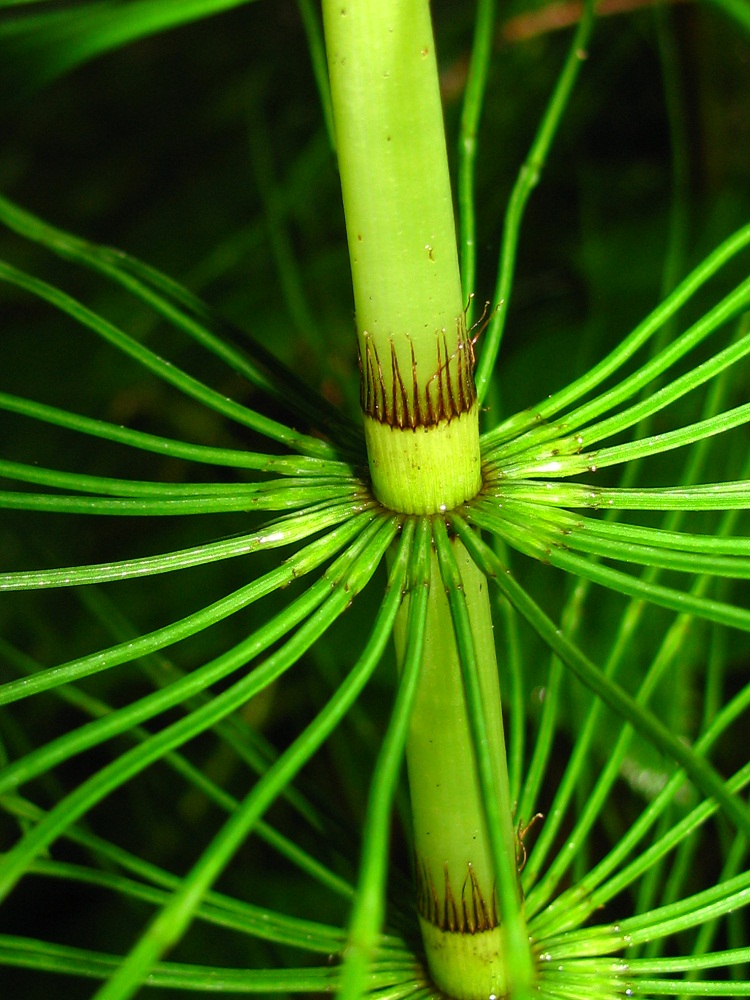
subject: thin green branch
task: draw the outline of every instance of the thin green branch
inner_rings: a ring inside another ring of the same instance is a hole
[[[319,93],[324,122],[330,148],[335,151],[335,134],[333,118],[333,111],[327,67],[326,56],[322,25],[316,5],[310,0],[297,0],[297,5],[300,13],[307,38],[310,57],[315,82]]]
[[[736,949],[715,951],[704,955],[683,955],[654,959],[638,959],[628,958],[626,963],[629,971],[639,974],[648,973],[689,971],[703,969],[718,969],[747,961],[750,956],[750,948],[745,947]],[[577,960],[577,967],[584,971],[589,967],[593,970],[603,966],[600,958],[584,959]],[[619,963],[616,959],[614,964]]]
[[[674,511],[714,511],[747,509],[750,505],[750,485],[746,480],[681,487],[643,488],[598,487],[586,484],[507,480],[497,479],[488,483],[485,492],[501,501],[507,496],[546,505],[573,508],[587,508],[605,511],[639,510]]]
[[[0,262],[0,279],[17,286],[45,301],[73,319],[80,325],[89,329],[156,376],[212,410],[296,451],[316,457],[334,459],[338,457],[338,450],[326,442],[297,432],[240,404],[235,402],[169,363],[91,310],[62,291],[39,279],[35,278],[4,262]]]
[[[498,637],[497,646],[503,650],[502,664],[508,679],[507,709],[509,718],[508,730],[509,734],[508,762],[510,801],[519,805],[515,808],[515,816],[519,823],[526,819],[530,819],[531,814],[525,815],[520,806],[520,789],[523,777],[525,756],[526,722],[526,693],[524,670],[525,663],[519,635],[519,621],[516,612],[505,602],[501,602],[498,611],[503,623],[502,638]]]
[[[57,568],[48,570],[19,571],[0,574],[0,591],[9,591],[89,585],[155,575],[246,555],[255,552],[297,543],[317,533],[352,521],[353,508],[347,503],[332,505],[316,510],[298,512],[265,525],[256,532],[213,542],[208,542],[189,548],[135,559]]]
[[[45,670],[34,676],[0,685],[0,704],[8,704],[52,688],[134,660],[164,648],[201,631],[255,601],[313,570],[333,556],[340,548],[361,534],[371,520],[370,515],[364,514],[335,528],[322,538],[311,543],[281,566],[263,575],[237,591],[169,625],[136,637],[130,637],[117,645]],[[299,602],[289,606],[276,620],[283,632],[287,630],[286,621],[294,616],[290,608],[297,607],[302,617],[309,612],[303,608],[304,601],[310,597],[306,594]],[[243,644],[237,649],[240,663],[246,651]]]
[[[537,405],[512,416],[484,435],[482,441],[484,447],[494,446],[504,441],[513,440],[522,434],[549,421],[557,414],[590,392],[621,367],[653,336],[659,331],[700,288],[735,256],[750,244],[750,225],[746,225],[733,234],[702,261],[652,313],[648,316],[605,358],[573,382]]]
[[[93,516],[192,516],[235,512],[240,511],[294,509],[317,499],[319,509],[323,510],[333,506],[346,507],[349,515],[376,506],[364,491],[347,486],[336,490],[327,485],[307,490],[303,487],[297,497],[293,493],[283,489],[269,496],[267,506],[262,499],[256,504],[252,495],[233,494],[214,496],[174,496],[170,499],[106,498],[61,496],[56,494],[37,494],[18,491],[0,491],[0,509],[28,510],[66,514],[79,514]]]
[[[0,393],[0,409],[19,414],[54,425],[144,451],[192,462],[253,470],[291,476],[335,476],[353,473],[353,467],[343,462],[323,460],[309,456],[280,456],[235,449],[192,444],[116,425],[6,393]]]
[[[666,528],[629,524],[571,513],[562,509],[505,498],[503,510],[517,510],[520,515],[527,516],[540,525],[540,529],[544,532],[543,524],[551,531],[559,531],[565,539],[575,541],[577,535],[615,542],[631,548],[635,551],[642,547],[665,550],[678,555],[682,553],[722,557],[736,557],[737,566],[742,567],[750,553],[750,538],[723,533],[700,534]],[[734,564],[735,559],[728,559],[727,566]],[[700,560],[694,565],[701,566]]]
[[[478,399],[481,404],[485,399],[500,346],[514,278],[516,256],[522,220],[527,202],[542,173],[555,135],[563,116],[587,50],[594,24],[594,0],[586,0],[564,64],[530,149],[511,194],[504,223],[499,270],[494,300],[501,308],[494,313],[485,336],[485,344],[475,372]]]
[[[315,425],[327,428],[342,446],[361,451],[362,433],[338,410],[290,371],[263,346],[252,340],[249,335],[236,329],[209,306],[173,279],[122,251],[94,244],[54,227],[0,195],[0,221],[17,233],[47,248],[61,258],[73,261],[106,277],[155,310],[157,314],[216,356],[250,383],[287,409]]]
[[[302,655],[346,609],[352,598],[369,582],[397,529],[396,521],[392,519],[376,523],[358,539],[357,557],[350,560],[333,587],[328,583],[329,595],[320,607],[281,648],[248,674],[185,718],[166,727],[147,741],[126,752],[85,781],[63,799],[5,855],[0,863],[0,897],[7,895],[31,862],[70,826],[111,793],[172,750],[192,739],[235,711],[294,665]],[[238,668],[254,655],[252,645],[255,635],[213,663]],[[260,781],[265,781],[279,766],[278,760]],[[257,633],[267,634],[267,627]]]
[[[634,460],[653,457],[668,451],[694,444],[713,436],[725,433],[750,422],[750,404],[746,403],[723,412],[670,431],[656,434],[637,440],[585,453],[579,453],[575,445],[568,452],[551,447],[537,454],[532,449],[530,454],[521,453],[507,460],[491,452],[485,456],[488,464],[501,470],[501,474],[509,478],[528,478],[541,476],[562,477],[596,472],[600,468],[625,464]]]
[[[525,591],[507,572],[490,548],[481,542],[464,521],[456,515],[451,515],[451,523],[477,563],[497,584],[502,591],[545,642],[578,677],[581,681],[619,715],[627,721],[658,750],[674,761],[701,790],[706,796],[716,798],[728,818],[740,833],[746,836],[750,833],[750,818],[744,805],[733,795],[728,792],[724,781],[709,763],[678,738],[650,712],[641,706],[619,686],[606,679],[596,667],[573,643],[568,640]]]
[[[659,376],[695,346],[746,307],[750,297],[750,278],[689,329],[634,373],[609,390],[560,419],[556,423],[533,431],[489,452],[493,459],[512,467],[511,456],[539,461],[562,455],[577,455],[591,449],[591,445],[622,432],[659,412],[686,394],[735,365],[750,352],[750,334],[745,335],[707,360],[659,389],[656,382]],[[633,405],[596,424],[586,426],[587,422],[647,388],[651,390]],[[550,442],[541,448],[541,442]]]
[[[545,947],[559,960],[568,957],[590,955],[596,951],[602,954],[657,937],[681,932],[750,904],[750,872],[744,872],[733,879],[691,895],[676,902],[621,920],[616,926],[588,927],[567,931],[558,937],[552,936],[545,939]]]
[[[70,473],[23,463],[0,460],[0,476],[24,482],[50,486],[54,488],[79,492],[124,497],[159,498],[238,496],[246,498],[252,507],[256,497],[260,504],[280,503],[280,509],[284,508],[283,497],[288,491],[291,497],[304,497],[307,489],[312,490],[310,503],[324,498],[319,495],[320,489],[328,487],[332,491],[360,482],[354,476],[340,475],[336,477],[302,477],[278,478],[261,482],[205,483],[182,482],[174,484],[95,476],[82,473]],[[270,506],[261,506],[260,509],[275,509]],[[263,498],[269,493],[268,501]]]
[[[180,990],[231,994],[287,995],[291,992],[312,993],[335,989],[340,976],[339,969],[326,967],[262,970],[255,969],[249,970],[167,962],[156,964],[149,974],[149,986]],[[11,967],[32,969],[38,971],[101,980],[108,978],[120,967],[123,960],[121,956],[10,935],[0,935],[0,964]],[[393,982],[394,972],[374,973],[368,984],[376,988]]]
[[[486,822],[486,831],[492,852],[504,938],[507,982],[510,990],[521,1000],[531,993],[534,976],[529,946],[529,939],[519,892],[515,834],[511,825],[512,807],[505,760],[495,761],[496,738],[490,738],[489,706],[487,702],[486,682],[480,675],[464,585],[443,521],[435,521],[433,535],[442,577],[454,625],[472,740],[475,750],[477,772]]]
[[[25,781],[32,763],[37,774],[45,773],[45,766],[56,767],[54,753],[59,754],[59,762],[103,742],[119,732],[132,740],[142,742],[152,735],[137,723],[137,717],[127,718],[128,710],[116,710],[69,684],[54,690],[60,699],[95,720],[106,720],[96,733],[91,724],[76,728],[77,739],[71,733],[50,742],[33,753],[8,765],[0,776],[0,781],[11,787]],[[347,899],[352,897],[355,888],[306,851],[268,824],[259,824],[258,834],[270,846],[302,871],[331,891]],[[163,760],[194,789],[225,812],[233,812],[237,805],[237,800],[181,754],[171,751]],[[237,739],[237,725],[228,720],[215,726],[214,733],[237,753],[237,758],[257,774],[265,770],[269,762],[269,754],[260,759],[260,753],[253,754],[247,740]],[[285,796],[298,813],[318,831],[322,828],[313,808],[297,790],[289,790]],[[22,673],[39,667],[0,639],[0,650],[8,663],[13,663]],[[183,700],[174,697],[177,689],[172,685],[168,693],[171,703],[186,712],[203,703],[211,694],[194,694]],[[146,703],[142,700],[131,707],[143,717],[152,717],[158,713],[153,704],[145,716]],[[240,736],[248,736],[252,731],[242,727]],[[166,708],[163,701],[157,707],[161,712]]]
[[[191,922],[202,899],[266,810],[335,728],[359,695],[380,661],[388,641],[401,597],[400,591],[394,589],[384,600],[364,650],[350,672],[325,707],[260,779],[254,788],[204,851],[171,900],[161,911],[114,974],[96,996],[96,1000],[126,1000],[138,990],[153,965],[167,948],[178,941]],[[347,580],[348,592],[354,594],[371,576],[396,533],[396,520],[385,523],[364,557],[366,564],[358,568],[360,573],[364,570],[365,579],[356,583],[354,579]],[[320,625],[311,622],[315,635],[320,634]]]
[[[458,174],[457,180],[459,232],[458,236],[460,268],[464,301],[468,303],[467,316],[467,326],[471,327],[474,307],[473,295],[476,282],[475,167],[478,146],[477,136],[487,82],[490,61],[493,47],[496,10],[496,0],[478,0],[471,55],[468,68],[466,86],[462,107],[459,138]]]
[[[106,880],[125,872],[129,881],[148,890],[153,887],[171,894],[181,886],[180,877],[110,842],[91,834],[88,829],[74,825],[65,830],[64,838],[92,856],[100,866],[96,869],[82,869],[81,877],[98,885],[101,877]],[[200,912],[205,908],[240,928],[254,927],[256,919],[263,921],[266,909],[261,910],[243,900],[212,890],[206,896]],[[37,824],[46,815],[45,811],[18,796],[3,796],[3,803],[6,813],[26,822]],[[327,884],[336,894],[348,899],[352,898],[353,888],[332,873]],[[282,914],[268,917],[270,928],[274,927],[276,918],[290,927],[297,926],[301,928],[306,921],[296,924],[297,918]],[[45,859],[38,859],[29,867],[29,875],[39,870],[46,873],[46,864],[56,864]],[[384,948],[397,949],[400,941],[392,935],[384,936]],[[344,937],[344,932],[337,928],[340,942]],[[102,872],[102,868],[111,870],[111,873]],[[256,830],[260,833],[261,823]]]
[[[401,547],[395,558],[389,581],[389,591],[397,593],[399,604],[409,576],[409,589],[413,594],[409,607],[408,646],[404,659],[397,695],[372,778],[362,838],[363,845],[355,900],[346,941],[340,996],[343,1000],[358,1000],[365,992],[368,974],[377,956],[385,909],[385,893],[393,799],[401,769],[411,716],[415,701],[423,652],[429,595],[431,534],[428,521],[421,518],[417,524],[410,518],[404,525]]]
[[[620,775],[631,732],[630,727],[624,726],[611,748],[607,762],[572,833],[568,835],[569,851],[558,854],[542,881],[527,896],[529,911],[536,912],[549,898],[567,869],[566,854],[575,852],[575,843],[586,837],[599,809]],[[583,898],[585,912],[581,919],[586,920],[595,886],[636,850],[659,816],[663,814],[683,786],[681,774],[666,778],[664,787],[602,860],[580,880],[581,893],[576,889],[571,895],[573,909]],[[536,843],[526,870],[527,884],[533,883],[547,853],[553,846],[582,761],[589,753],[595,727],[601,718],[601,703],[595,700],[578,735],[571,759],[551,805],[549,819]],[[664,637],[638,691],[638,700],[645,703],[669,666],[678,661],[692,632],[693,618],[689,615],[681,615],[674,621]],[[604,675],[611,678],[624,659],[641,622],[646,606],[643,601],[632,600],[628,605],[604,668]],[[750,701],[750,686],[713,717],[707,730],[696,742],[694,750],[705,755],[712,744],[746,709]],[[640,873],[648,870],[647,857],[658,858],[681,839],[669,840],[679,828],[669,826],[658,851],[653,848],[641,852],[627,875],[624,870],[609,883],[609,896],[616,884],[623,889]],[[703,576],[694,583],[694,593],[701,593],[709,584],[709,578]],[[558,911],[567,918],[572,907],[562,908]],[[731,781],[734,792],[741,787],[734,777]],[[714,803],[709,803],[708,817],[716,807]]]
[[[493,510],[487,505],[478,505],[467,514],[471,523],[496,534],[512,546],[530,556],[621,593],[648,601],[681,613],[692,613],[701,618],[750,632],[750,613],[747,609],[642,579],[577,555],[573,552],[549,541],[525,521],[514,523],[501,511]]]
[[[546,508],[541,505],[506,499],[501,507],[494,502],[480,501],[471,506],[473,511],[484,511],[532,534],[539,545],[539,551],[557,548],[591,554],[603,559],[696,574],[709,573],[713,576],[743,579],[750,577],[750,540],[746,537],[692,534],[626,524],[568,513],[557,508]]]
[[[678,772],[669,778],[660,792],[647,806],[621,839],[575,888],[566,891],[563,898],[567,905],[559,907],[559,914],[554,919],[558,927],[562,919],[566,926],[576,926],[630,885],[660,859],[689,838],[716,813],[719,807],[715,800],[704,800],[680,820],[669,824],[665,832],[646,848],[642,846],[646,835],[684,786],[683,776]],[[750,704],[750,684],[732,700],[694,744],[694,752],[706,755],[719,737],[745,712]],[[750,780],[750,765],[746,765],[727,781],[727,789],[735,794],[741,792]],[[551,896],[554,880],[544,889],[537,887],[529,901],[530,908],[535,911]],[[616,872],[617,867],[634,854],[633,860]],[[558,879],[564,873],[564,867],[556,862]],[[621,749],[617,746],[612,756],[621,757]],[[653,678],[648,678],[647,685],[653,686]],[[612,774],[609,786],[615,782]]]
[[[340,948],[344,939],[344,932],[340,927],[300,918],[213,893],[208,895],[195,916],[202,922],[234,931],[250,937],[304,950],[327,954]],[[151,907],[159,907],[168,902],[173,892],[179,885],[179,879],[174,877],[171,888],[148,885],[117,873],[97,870],[74,864],[47,859],[38,859],[29,869],[29,875],[68,882],[78,887],[90,886],[110,892],[119,900],[124,898],[143,901]]]
[[[75,67],[105,52],[115,50],[136,40],[237,7],[252,0],[161,0],[156,4],[151,0],[132,0],[124,5],[95,0],[65,8],[54,8],[7,21],[0,29],[0,34],[6,63],[3,82],[5,92],[18,95],[36,89]]]
[[[216,724],[213,730],[214,735],[223,742],[227,750],[254,774],[262,774],[278,755],[274,746],[257,730],[244,724],[240,717],[233,716]],[[117,604],[104,595],[99,588],[86,588],[81,595],[85,606],[109,633],[121,641],[138,639],[141,631],[129,621]],[[137,660],[137,668],[155,688],[160,690],[185,678],[196,670],[183,670],[161,653],[150,653]],[[298,788],[290,788],[284,795],[298,815],[318,834],[326,828],[332,836],[336,825],[330,805],[323,820],[320,809]],[[180,703],[181,711],[188,712],[204,704],[214,695],[210,687],[192,693]],[[40,667],[34,661],[24,662],[16,660],[21,673],[36,673]],[[56,696],[66,699],[77,690],[70,685],[54,688]],[[351,893],[338,881],[333,889],[348,898]],[[171,766],[179,754],[170,754],[166,759]],[[222,803],[227,804],[226,796],[220,796]]]

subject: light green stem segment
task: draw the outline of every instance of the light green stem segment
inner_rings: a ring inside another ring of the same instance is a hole
[[[475,405],[471,410],[451,420],[442,422],[435,426],[401,430],[365,417],[369,463],[375,493],[384,506],[407,513],[426,514],[448,511],[474,496],[481,487],[481,471],[477,409]]]
[[[427,959],[435,984],[455,1000],[484,1000],[505,995],[507,986],[503,928],[497,892],[497,879],[485,819],[452,619],[436,556],[433,551],[430,596],[422,671],[407,744],[407,763],[412,806],[418,909]],[[480,687],[488,731],[488,745],[481,749],[495,764],[495,780],[504,827],[502,831],[507,863],[515,870],[516,844],[507,772],[498,676],[486,579],[457,540],[452,544],[463,582],[478,665]],[[409,601],[401,609],[396,631],[397,656],[402,654]]]
[[[408,513],[428,513],[453,507],[476,494],[481,484],[472,351],[465,324],[439,84],[428,0],[324,0],[323,8],[338,156],[352,272],[362,380],[361,397],[374,491],[384,505]],[[462,430],[443,436],[447,426],[460,421]]]

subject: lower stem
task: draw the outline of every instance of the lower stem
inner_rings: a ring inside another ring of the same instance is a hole
[[[435,985],[456,1000],[480,1000],[507,995],[508,981],[500,883],[488,830],[452,617],[437,555],[433,551],[429,605],[421,678],[407,744],[407,761],[412,808],[418,910],[427,960]],[[510,868],[515,885],[516,845],[508,781],[498,675],[486,579],[476,567],[461,542],[451,543],[468,609],[488,744],[480,749],[494,764],[494,785],[502,821],[505,879]],[[408,607],[404,607],[396,629],[397,653],[403,650]]]

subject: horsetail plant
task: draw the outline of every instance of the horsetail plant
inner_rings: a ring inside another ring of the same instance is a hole
[[[91,275],[151,318],[140,330],[10,260],[0,260],[0,276],[11,298],[42,303],[62,328],[95,337],[110,360],[119,356],[228,428],[202,442],[24,397],[10,383],[0,396],[7,419],[169,464],[170,477],[63,471],[8,449],[0,505],[13,517],[206,523],[223,514],[237,531],[158,537],[161,551],[51,568],[2,568],[0,590],[75,592],[104,638],[47,667],[10,614],[2,641],[0,805],[5,816],[0,961],[31,1000],[53,980],[67,995],[119,1000],[161,989],[172,995],[337,995],[382,1000],[749,996],[747,927],[750,764],[734,734],[748,719],[750,684],[730,666],[750,623],[741,588],[750,575],[750,543],[742,531],[750,497],[744,432],[750,409],[737,388],[747,378],[749,281],[726,279],[750,241],[750,224],[729,237],[671,288],[645,319],[573,381],[501,418],[496,364],[511,300],[521,222],[591,45],[593,4],[584,7],[544,115],[509,200],[498,278],[481,345],[471,319],[476,263],[476,139],[496,25],[495,2],[479,0],[461,113],[456,226],[429,0],[322,0],[322,15],[299,3],[338,164],[353,287],[361,414],[349,416],[183,286],[136,258],[72,235],[0,196],[0,221],[30,258],[38,250]],[[111,7],[22,12],[0,31],[0,52],[47,53],[36,71],[46,81],[82,59],[173,23],[216,12],[216,4],[134,2]],[[89,926],[78,939],[23,928],[24,892],[52,899],[61,884],[77,900],[110,899],[116,936]],[[278,200],[265,206],[293,315],[306,315]],[[185,835],[186,816],[199,817],[174,854],[133,834],[145,811],[169,814],[153,827]],[[113,599],[117,587],[149,585],[157,611]],[[171,359],[177,342],[192,344],[206,371]],[[689,725],[675,709],[683,689],[703,707]],[[159,619],[161,593],[180,591],[183,611]],[[208,590],[165,584],[201,571]],[[406,845],[408,880],[388,863]],[[555,579],[542,599],[531,566]],[[227,382],[252,387],[250,399],[224,391]],[[671,478],[647,477],[658,455]],[[332,784],[320,759],[339,762]],[[41,736],[40,704],[54,723]]]

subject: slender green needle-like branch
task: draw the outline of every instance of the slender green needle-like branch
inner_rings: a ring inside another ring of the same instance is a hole
[[[344,611],[352,597],[370,580],[398,526],[393,519],[375,524],[360,537],[357,559],[347,561],[335,588],[327,587],[328,595],[319,613],[310,617],[284,645],[248,674],[185,718],[168,726],[142,744],[133,748],[103,768],[58,803],[39,824],[26,834],[0,861],[0,897],[5,897],[23,873],[28,863],[98,802],[173,749],[182,745],[235,711],[294,665],[299,658]],[[254,655],[252,646],[259,643],[255,635],[218,660],[219,664],[237,668]]]
[[[497,480],[489,483],[486,491],[501,501],[505,495],[541,504],[571,508],[586,508],[604,511],[638,510],[673,511],[716,511],[746,509],[750,506],[750,484],[744,480],[722,483],[714,483],[695,486],[655,488],[637,488],[607,487],[550,481],[533,481]]]
[[[93,244],[52,226],[0,195],[0,221],[19,234],[42,245],[64,259],[71,260],[105,276],[154,309],[156,313],[218,357],[251,384],[302,418],[329,429],[343,447],[361,449],[361,436],[353,424],[339,411],[286,368],[262,345],[250,340],[184,287],[152,267],[119,250]]]
[[[97,995],[98,1000],[124,1000],[134,994],[155,961],[184,933],[205,894],[271,803],[339,723],[361,691],[382,657],[400,601],[400,591],[396,588],[383,601],[378,619],[363,652],[345,680],[325,707],[261,778],[240,807],[221,829],[168,904],[163,909],[107,984]],[[376,539],[380,556],[384,554],[386,544],[393,540],[396,529],[395,520],[385,524]],[[380,560],[376,558],[369,568],[370,574]]]
[[[353,510],[350,504],[332,504],[318,510],[297,512],[292,517],[279,519],[253,533],[203,544],[185,549],[137,559],[33,571],[17,571],[0,575],[0,591],[51,588],[96,584],[170,572],[297,543],[321,531],[331,529],[337,525],[351,523]],[[328,534],[324,546],[331,551],[336,537]]]
[[[244,450],[192,444],[116,425],[6,393],[0,393],[0,409],[19,414],[57,426],[141,450],[192,462],[254,470],[288,476],[338,476],[353,472],[353,468],[344,462],[315,458],[311,456],[287,456],[258,453]]]
[[[171,624],[134,638],[130,637],[114,646],[43,671],[37,675],[0,685],[0,704],[8,704],[63,684],[118,666],[167,647],[221,621],[225,617],[313,570],[338,552],[340,548],[362,534],[372,518],[367,513],[359,519],[348,520],[325,536],[311,543],[280,566],[259,577],[236,592]],[[311,596],[309,591],[297,604],[288,606],[273,626],[282,628],[276,639],[296,623],[294,607],[303,618],[319,600],[317,594]],[[237,651],[238,662],[242,663],[250,648],[241,644]],[[257,640],[252,637],[247,642],[251,644]]]
[[[473,557],[549,646],[586,685],[616,712],[628,721],[663,753],[674,760],[701,789],[706,795],[715,797],[730,820],[743,835],[750,835],[750,818],[741,802],[727,791],[725,783],[708,762],[672,734],[652,713],[648,712],[620,687],[603,677],[592,662],[579,651],[560,631],[516,581],[510,576],[491,549],[481,542],[461,518],[453,514],[451,523]]]
[[[644,319],[613,351],[577,379],[535,406],[504,420],[483,435],[483,445],[490,446],[514,439],[533,428],[542,425],[589,393],[625,364],[643,346],[677,315],[678,311],[719,271],[750,244],[750,225],[745,225],[726,240],[702,261],[649,316]]]
[[[324,953],[340,948],[344,935],[341,928],[314,921],[288,916],[216,893],[207,896],[196,915],[197,919],[218,927],[224,927],[251,937],[293,947]],[[161,906],[168,902],[173,890],[179,887],[179,878],[170,878],[164,873],[170,886],[154,886],[119,874],[101,871],[69,863],[40,859],[29,868],[32,876],[63,880],[80,885],[91,885],[134,900],[141,900],[152,906]]]
[[[367,976],[377,956],[385,913],[385,896],[392,807],[417,691],[424,647],[429,591],[429,562],[431,538],[428,521],[409,519],[404,526],[400,546],[389,577],[389,590],[400,605],[403,592],[411,592],[407,629],[409,645],[405,653],[399,689],[370,786],[367,814],[363,830],[363,846],[356,897],[347,935],[341,991],[341,1000],[357,1000],[366,989]]]
[[[494,312],[485,335],[485,343],[476,370],[477,393],[480,404],[485,400],[501,343],[515,272],[515,262],[522,220],[529,197],[538,183],[557,130],[560,124],[586,54],[594,23],[594,0],[585,0],[582,15],[575,32],[564,64],[528,154],[511,193],[504,223],[500,255],[500,264],[495,293],[494,302],[501,307]]]
[[[83,752],[177,706],[189,704],[190,698],[207,690],[252,657],[256,656],[278,639],[292,630],[295,624],[312,614],[324,603],[331,590],[332,582],[337,580],[337,573],[331,572],[300,598],[229,653],[186,674],[166,687],[102,718],[79,727],[73,731],[48,742],[38,749],[6,766],[0,776],[0,793],[7,792],[38,776],[57,763]],[[356,556],[356,549],[349,552],[349,558]],[[339,560],[339,573],[344,564]],[[360,541],[368,539],[366,534]]]
[[[263,503],[277,503],[287,492],[292,497],[304,497],[306,489],[319,490],[328,487],[332,493],[346,484],[363,484],[353,476],[347,476],[342,468],[341,475],[335,477],[286,477],[248,483],[190,483],[168,484],[89,475],[81,473],[68,473],[27,464],[1,460],[0,465],[0,476],[24,482],[51,486],[55,488],[87,493],[95,493],[120,497],[171,498],[204,496],[240,496]],[[321,498],[314,491],[311,495],[311,502]],[[271,497],[268,501],[263,501],[265,496]]]
[[[458,176],[457,181],[459,208],[459,235],[460,267],[464,300],[470,304],[467,310],[467,324],[470,328],[472,323],[476,273],[475,173],[475,169],[478,146],[478,129],[485,94],[493,44],[496,9],[496,0],[481,0],[478,4],[474,35],[460,122]]]
[[[226,417],[288,447],[292,450],[323,458],[338,458],[336,448],[325,442],[295,431],[232,400],[205,385],[199,380],[182,371],[64,292],[39,279],[28,275],[8,264],[0,261],[0,279],[20,287],[52,305],[120,350],[147,370],[187,395]]]

